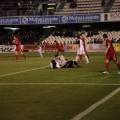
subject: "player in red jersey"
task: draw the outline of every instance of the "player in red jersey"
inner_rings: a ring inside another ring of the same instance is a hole
[[[61,43],[58,43],[55,39],[54,43],[55,41],[57,49],[57,54],[59,54],[61,52],[64,57],[64,51],[60,44]]]
[[[117,59],[117,55],[112,43],[112,41],[108,38],[107,34],[104,34],[103,37],[106,42],[106,45],[107,47],[105,51],[106,57],[106,61],[105,59],[106,65],[106,71],[102,72],[104,74],[108,74],[109,72],[109,61],[113,60],[114,62],[117,66],[119,70],[117,73],[118,74],[120,74],[120,64]]]
[[[20,52],[20,53],[25,59],[26,61],[26,57],[24,53],[23,53],[20,45],[21,43],[16,35],[14,35],[13,38],[14,39],[13,42],[16,46],[15,52],[16,62],[18,62],[18,52]]]
[[[88,58],[89,62],[90,60],[90,59],[87,53],[86,47],[85,43],[86,45],[86,39],[81,35],[83,34],[80,34],[80,38],[83,42],[84,48],[85,53]],[[80,55],[80,60],[82,63],[82,55]]]

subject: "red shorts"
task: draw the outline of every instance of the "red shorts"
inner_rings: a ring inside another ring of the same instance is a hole
[[[57,51],[60,52],[64,50],[62,48],[58,48]]]
[[[15,51],[21,52],[22,50],[20,46],[16,47]]]
[[[110,60],[112,60],[116,62],[117,60],[117,56],[116,52],[112,51],[113,52],[108,52],[106,56],[106,60],[112,61]]]

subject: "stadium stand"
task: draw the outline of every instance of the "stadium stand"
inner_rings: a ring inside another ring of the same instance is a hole
[[[76,2],[77,6],[75,8],[71,8],[70,5],[70,4],[72,4],[67,2],[62,10],[58,12],[58,10],[53,14],[57,15],[61,14],[59,15],[68,14],[87,14],[91,13],[89,14],[94,13],[103,13],[104,11],[104,6],[107,4],[108,0],[105,1],[105,5],[103,6],[101,2],[101,0],[77,0],[77,4]]]
[[[18,1],[12,0],[0,0],[0,16],[11,16],[28,15],[48,15],[50,14],[51,16],[51,10],[42,10],[41,4],[43,4],[38,0],[22,0]],[[71,1],[65,2],[66,1],[60,2],[56,2],[57,6],[53,11],[52,9],[52,14],[56,15],[71,14],[80,14],[103,13],[104,11],[104,6],[106,6],[108,2],[108,0],[105,0],[105,4],[103,5],[102,1],[104,0],[76,0],[78,1],[73,0],[70,2]],[[71,4],[75,4],[73,5],[71,7]],[[117,3],[116,1],[115,6]],[[118,1],[119,3],[119,0]]]
[[[77,14],[101,13],[106,11],[105,10],[104,8],[111,8],[109,12],[120,12],[120,0],[106,0],[104,5],[103,5],[101,0],[79,0],[77,1],[77,5],[74,9],[70,7],[71,2],[69,0],[67,3],[63,2],[59,3],[59,5],[58,5],[55,13],[54,14],[56,15]],[[40,4],[41,3],[36,0],[22,0],[17,2],[13,0],[0,0],[0,16],[9,16],[28,15],[39,15],[38,7]],[[32,43],[35,41],[37,42],[43,40],[42,43],[44,43],[48,42],[51,44],[53,44],[55,39],[56,40],[63,44],[72,44],[76,43],[76,39],[77,39],[76,35],[59,35],[51,35],[51,34],[46,38],[42,37],[42,35],[43,35],[41,30],[33,29],[29,30],[25,29],[24,32],[18,30],[18,31],[20,35],[20,40],[24,43]],[[114,41],[112,42],[120,42],[120,30],[108,31],[106,32],[102,30],[98,30],[98,34],[95,34],[91,36],[88,36],[88,32],[86,30],[83,35],[83,36],[87,41],[88,44],[93,43],[102,43],[103,40],[102,35],[105,33],[107,33],[110,39]],[[12,40],[12,36],[13,32],[11,31],[0,30],[0,44],[10,44]],[[81,33],[83,31],[74,31],[77,33]]]
[[[99,29],[98,34],[95,35],[95,34],[91,36],[86,35],[89,33],[85,31],[83,35],[83,36],[86,40],[87,44],[96,43],[103,43],[103,39],[102,35],[106,33],[106,35],[107,33],[109,37],[114,43],[119,42],[120,42],[120,31],[104,31],[100,30]],[[77,37],[71,37],[67,36],[67,37],[60,36],[56,36],[50,35],[50,36],[42,41],[42,43],[46,43],[49,42],[51,44],[55,43],[54,42],[54,40],[56,40],[60,43],[65,44],[75,44],[77,39]],[[78,31],[78,33],[82,33],[82,31]]]
[[[110,12],[115,12],[113,13],[117,12],[120,12],[120,0],[115,0],[110,10]]]

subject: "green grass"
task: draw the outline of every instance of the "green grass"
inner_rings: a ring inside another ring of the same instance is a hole
[[[85,60],[83,56],[83,62],[78,64],[82,67],[76,68],[50,69],[49,66],[50,61],[53,59],[55,53],[47,53],[43,54],[43,58],[39,57],[38,53],[26,53],[29,61],[25,61],[19,54],[19,62],[14,61],[15,57],[14,54],[0,54],[0,120],[70,120],[74,117],[105,97],[113,91],[120,87],[120,75],[116,74],[118,70],[116,66],[113,62],[110,62],[110,74],[106,75],[102,75],[101,72],[105,70],[105,53],[89,53],[90,59],[91,59],[90,64],[85,65]],[[119,111],[120,113],[120,91],[110,99],[99,106],[81,119],[84,120],[119,120],[120,116]],[[76,53],[65,53],[66,58],[69,60],[75,59]],[[118,53],[118,58],[120,61],[120,53]],[[44,66],[46,68],[40,68]],[[15,72],[17,74],[11,74]]]

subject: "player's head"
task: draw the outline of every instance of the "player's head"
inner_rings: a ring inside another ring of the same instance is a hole
[[[56,54],[55,57],[58,57],[58,54]]]
[[[18,38],[18,35],[15,34],[13,37],[14,39]]]
[[[55,39],[54,42],[57,42]]]
[[[78,39],[82,37],[82,34],[78,34],[77,37]]]
[[[103,38],[106,39],[108,37],[107,34],[103,34]]]

